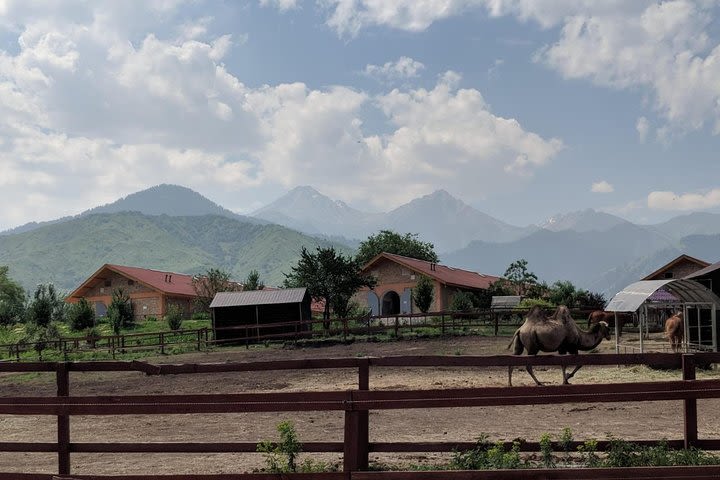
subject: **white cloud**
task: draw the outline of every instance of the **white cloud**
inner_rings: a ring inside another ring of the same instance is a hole
[[[647,204],[650,209],[680,211],[701,210],[720,206],[720,189],[713,189],[705,193],[691,193],[679,194],[669,191],[655,191],[650,193],[647,198]]]
[[[364,68],[364,74],[382,81],[386,81],[391,82],[418,77],[420,71],[425,68],[424,64],[409,57],[403,56],[394,62],[387,62],[381,66],[369,64]]]
[[[505,63],[503,59],[496,59],[493,63],[493,65],[488,69],[487,74],[488,78],[489,78],[493,79],[498,77],[499,75],[500,67]]]
[[[642,116],[643,117],[639,117],[636,123],[636,128],[638,136],[640,143],[645,143],[650,127],[649,123],[646,117]]]
[[[535,59],[569,78],[587,79],[598,85],[618,89],[647,89],[651,94],[652,106],[672,129],[682,132],[710,126],[715,134],[720,134],[720,52],[720,44],[712,26],[717,20],[717,0],[669,0],[662,2],[651,0],[414,0],[319,0],[327,15],[326,23],[340,35],[356,35],[364,28],[382,26],[409,31],[423,31],[435,22],[473,10],[482,10],[495,17],[512,16],[522,21],[536,22],[543,28],[561,27],[559,39],[537,52]]]
[[[0,30],[19,39],[17,52],[0,51],[0,201],[3,205],[0,229],[33,220],[45,220],[75,213],[159,183],[179,183],[201,191],[212,191],[216,201],[249,205],[258,189],[312,183],[337,198],[384,207],[407,200],[436,188],[439,182],[468,199],[517,183],[550,162],[563,147],[562,141],[527,131],[517,120],[494,115],[477,89],[459,89],[461,76],[448,70],[431,90],[405,86],[374,96],[343,85],[313,88],[301,82],[248,87],[224,62],[232,49],[242,48],[236,38],[210,31],[211,18],[190,19],[175,12],[173,3],[117,2],[72,4],[70,8],[43,7],[44,3],[12,2],[0,5],[12,11],[10,17],[0,17]],[[377,72],[412,78],[420,72],[423,64],[404,56],[397,62],[377,67]],[[390,127],[384,132],[368,135],[363,126],[366,113],[384,116]],[[346,188],[350,177],[354,188]]]
[[[594,182],[591,187],[591,191],[595,193],[611,193],[615,191],[613,185],[603,180],[604,181]]]

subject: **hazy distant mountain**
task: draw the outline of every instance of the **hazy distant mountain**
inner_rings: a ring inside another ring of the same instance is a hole
[[[578,232],[601,231],[605,231],[622,224],[631,223],[619,217],[590,209],[563,214],[558,214],[551,217],[541,224],[539,227],[556,232],[566,230],[573,230]]]
[[[432,242],[439,252],[453,251],[464,247],[474,240],[480,240],[488,242],[504,242],[516,240],[531,233],[535,228],[523,228],[510,225],[481,212],[449,194],[446,190],[439,190],[433,193],[414,200],[393,210],[384,216],[382,226],[401,232],[417,232],[422,240]]]
[[[600,281],[606,273],[619,265],[626,264],[647,256],[649,252],[656,252],[673,246],[667,239],[657,233],[630,223],[624,223],[605,231],[578,232],[570,230],[555,232],[544,229],[516,241],[500,244],[473,242],[466,248],[443,256],[443,261],[449,264],[458,265],[485,273],[501,275],[510,263],[521,258],[528,260],[530,270],[536,273],[538,277],[550,283],[559,280],[569,280],[581,287],[586,288],[594,287],[594,290],[605,291],[614,280],[611,276]]]
[[[239,215],[218,205],[200,194],[188,188],[176,185],[162,184],[129,195],[109,204],[89,209],[76,216],[70,216],[46,222],[32,222],[0,233],[0,235],[16,234],[31,231],[40,227],[68,221],[83,216],[100,213],[137,212],[148,215],[190,216],[211,215],[219,215],[249,223],[264,223],[255,218]]]
[[[10,276],[18,281],[27,289],[32,289],[38,283],[52,282],[62,290],[72,290],[104,263],[114,263],[186,273],[199,273],[211,268],[220,268],[231,273],[233,278],[242,281],[252,269],[258,270],[263,281],[269,285],[278,285],[284,280],[284,274],[297,262],[301,248],[334,245],[344,253],[352,253],[347,247],[311,237],[277,225],[262,225],[245,223],[225,216],[205,215],[174,217],[163,215],[148,216],[135,212],[119,212],[83,216],[28,232],[0,237],[0,265],[10,266]]]
[[[707,235],[720,234],[720,214],[701,212],[697,212],[675,217],[661,224],[652,225],[651,227],[673,239],[680,239],[692,235]]]
[[[442,190],[414,200],[387,213],[369,213],[360,211],[324,195],[311,187],[297,187],[276,201],[254,212],[254,216],[311,234],[321,233],[349,238],[364,239],[382,229],[390,229],[403,233],[417,233],[422,240],[432,242],[439,252],[455,250],[463,247],[473,240],[496,242],[514,240],[535,231],[536,227],[521,228],[507,224],[475,209]]]
[[[352,238],[364,238],[368,236],[367,226],[373,223],[377,215],[359,211],[340,201],[334,200],[322,194],[310,186],[301,186],[295,188],[270,204],[255,211],[252,216],[258,218],[312,234],[337,235]]]

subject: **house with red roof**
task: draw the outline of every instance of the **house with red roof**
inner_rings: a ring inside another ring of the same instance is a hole
[[[371,310],[372,315],[391,315],[407,313],[415,313],[419,312],[412,299],[412,292],[420,276],[426,276],[433,280],[435,286],[433,302],[429,311],[446,311],[451,305],[454,295],[461,291],[475,293],[488,289],[499,277],[479,273],[426,261],[389,253],[380,253],[363,267],[362,273],[376,278],[377,284],[373,289],[363,288],[353,298],[362,306]]]
[[[170,305],[176,305],[180,307],[185,315],[189,316],[193,311],[194,301],[197,296],[192,284],[192,276],[186,274],[110,264],[105,264],[94,273],[67,297],[66,301],[74,303],[84,298],[92,305],[97,316],[104,316],[111,301],[113,292],[117,289],[121,289],[130,297],[135,319],[142,319],[152,316],[159,318],[164,315]]]

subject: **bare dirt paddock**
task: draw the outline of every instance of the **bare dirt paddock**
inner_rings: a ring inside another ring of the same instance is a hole
[[[571,428],[576,439],[603,438],[610,435],[630,440],[683,438],[681,401],[625,404],[600,404],[467,408],[370,412],[370,440],[379,442],[406,441],[472,441],[485,432],[493,440],[521,438],[537,441],[542,433],[559,434],[564,427]],[[71,417],[72,442],[130,442],[205,441],[252,442],[276,438],[275,426],[282,420],[293,420],[301,441],[343,441],[343,412],[281,413],[144,416]],[[357,388],[357,369],[233,373],[150,377],[137,373],[71,373],[71,395],[222,393],[341,390]],[[224,349],[216,352],[149,358],[150,362],[212,362],[397,355],[479,355],[506,354],[508,338],[463,337],[454,339],[409,341],[393,343],[361,343],[309,349],[255,348]],[[72,454],[72,473],[98,474],[187,473],[227,473],[249,471],[264,466],[261,454]],[[507,369],[453,368],[372,368],[370,374],[370,389],[449,388],[507,385]],[[0,416],[0,441],[54,442],[56,438],[56,417]],[[599,383],[680,379],[680,371],[657,371],[642,367],[585,367],[575,376],[574,383]],[[49,374],[0,376],[0,396],[25,396],[54,395],[55,377]],[[57,472],[56,454],[0,453],[0,472]],[[720,438],[720,400],[698,400],[699,438]],[[424,454],[385,456],[371,455],[371,461],[396,464],[423,464],[438,460],[437,456]],[[535,368],[538,378],[550,384],[561,383],[559,368]],[[531,381],[525,371],[515,371],[514,385],[530,385]],[[341,458],[333,453],[313,456],[328,462],[339,462]],[[698,372],[698,378],[719,377],[720,372]],[[615,351],[610,343],[604,343],[602,351]]]

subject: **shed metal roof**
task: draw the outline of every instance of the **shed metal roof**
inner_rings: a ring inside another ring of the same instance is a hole
[[[692,280],[682,279],[671,279],[669,280],[655,280],[635,282],[616,294],[611,300],[605,309],[606,311],[627,312],[634,312],[659,289],[661,288],[670,293],[680,301],[690,303],[702,303],[715,304],[717,309],[720,304],[720,298],[711,291],[699,283]]]
[[[521,296],[493,296],[491,300],[491,309],[511,309],[518,306],[521,302],[522,298]]]
[[[690,279],[701,277],[713,273],[720,268],[720,261],[715,263],[695,272],[688,275],[683,278]]]
[[[262,305],[301,303],[305,297],[307,288],[293,288],[291,289],[263,290],[240,292],[218,292],[211,303],[210,308]]]

